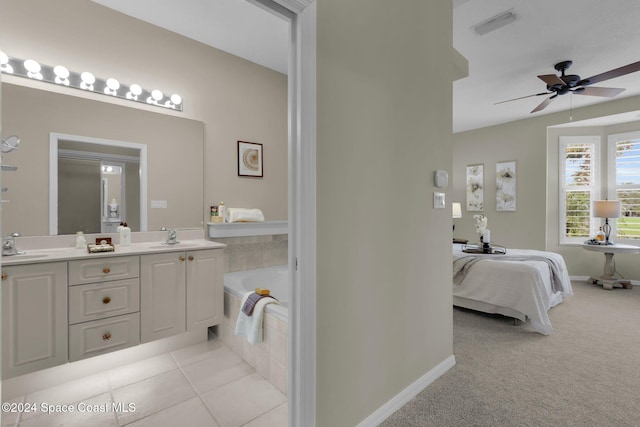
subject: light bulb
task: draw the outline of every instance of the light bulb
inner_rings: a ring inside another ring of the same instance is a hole
[[[115,79],[113,78],[109,78],[106,82],[107,85],[110,89],[115,91],[116,90],[120,87],[120,83]]]
[[[9,57],[2,51],[0,51],[0,69],[1,71],[6,73],[13,74],[13,68],[9,63]]]
[[[156,89],[151,92],[151,96],[152,96],[154,100],[159,101],[163,98],[163,93],[159,90]]]
[[[61,65],[56,65],[53,70],[56,76],[62,79],[64,79],[68,78],[70,74],[69,70],[65,67]]]
[[[82,72],[81,75],[82,82],[87,84],[88,85],[92,85],[94,82],[95,84],[95,77],[92,73],[88,72]]]
[[[136,84],[132,84],[130,87],[130,91],[133,95],[138,96],[142,93],[142,89],[140,85]]]
[[[56,65],[53,70],[56,76],[54,80],[55,80],[55,83],[64,85],[69,86],[70,83],[68,78],[70,74],[69,70],[65,67],[61,65]]]
[[[40,64],[36,61],[31,59],[28,59],[24,61],[24,65],[28,72],[27,73],[27,77],[39,80],[43,80],[43,76],[41,72],[40,73],[41,68]]]
[[[24,61],[24,65],[28,72],[35,74],[40,72],[41,68],[40,64],[36,61],[31,59],[28,59]]]
[[[117,90],[120,86],[120,84],[117,80],[113,78],[109,78],[106,82],[106,86],[103,93],[115,96],[117,95]]]
[[[171,102],[176,105],[180,105],[182,103],[182,99],[180,95],[176,94],[172,94],[170,100],[171,98]]]
[[[88,72],[84,71],[86,72],[82,72],[80,76],[82,81],[81,82],[80,86],[82,89],[89,90],[93,91],[94,87],[93,84],[95,81],[95,77],[92,73]]]

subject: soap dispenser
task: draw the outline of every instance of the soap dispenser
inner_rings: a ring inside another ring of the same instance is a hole
[[[83,232],[79,230],[76,234],[76,238],[75,247],[78,249],[85,249],[87,244],[86,239]]]
[[[129,225],[125,222],[122,227],[121,227],[119,232],[120,234],[120,245],[125,246],[127,246],[131,244],[131,228],[127,226]]]

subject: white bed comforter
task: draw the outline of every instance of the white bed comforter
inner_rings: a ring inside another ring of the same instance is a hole
[[[547,335],[551,333],[553,329],[547,312],[552,307],[562,301],[564,296],[573,294],[570,280],[564,260],[561,255],[550,252],[527,250],[509,249],[507,254],[518,258],[530,256],[534,258],[544,257],[552,260],[556,267],[557,280],[561,285],[561,290],[553,292],[550,263],[538,260],[528,261],[514,261],[505,259],[500,261],[501,255],[487,256],[473,264],[461,282],[453,285],[453,296],[497,306],[509,308],[525,315],[534,329],[542,334]],[[471,255],[462,251],[462,245],[453,245],[454,277],[456,273],[456,264],[454,260]],[[458,262],[458,269],[465,262]]]

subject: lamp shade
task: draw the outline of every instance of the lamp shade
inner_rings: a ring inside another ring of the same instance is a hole
[[[456,202],[455,202],[453,203],[452,204],[452,218],[460,218],[462,217],[461,204]]]
[[[617,218],[621,216],[621,202],[618,200],[602,200],[598,201],[593,201],[593,216],[601,218]]]

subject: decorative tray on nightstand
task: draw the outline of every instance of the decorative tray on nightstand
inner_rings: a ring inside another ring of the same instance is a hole
[[[486,254],[490,255],[495,254],[506,254],[506,248],[500,246],[494,245],[489,248],[489,252],[485,252],[482,247],[481,249],[478,245],[465,245],[461,251],[465,253],[478,254]]]

